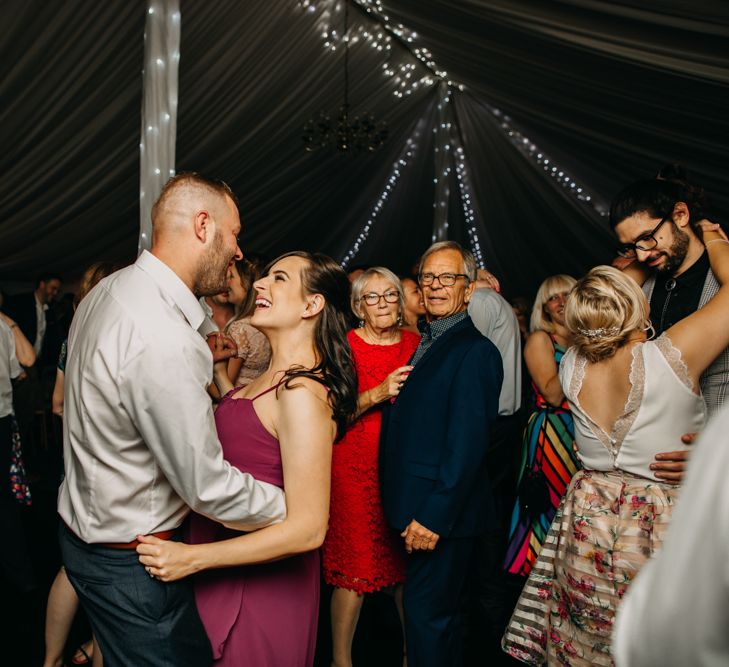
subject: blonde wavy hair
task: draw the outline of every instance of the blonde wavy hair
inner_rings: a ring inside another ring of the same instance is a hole
[[[626,343],[630,335],[636,331],[644,330],[649,320],[649,308],[647,300],[641,289],[633,279],[613,267],[604,265],[595,267],[575,285],[565,307],[565,323],[573,337],[573,342],[589,361],[594,362],[610,358]]]
[[[555,326],[549,315],[546,305],[550,298],[558,294],[570,291],[576,283],[575,278],[565,274],[558,274],[545,279],[540,286],[537,292],[532,310],[530,321],[530,332],[543,331],[550,333],[555,333]]]

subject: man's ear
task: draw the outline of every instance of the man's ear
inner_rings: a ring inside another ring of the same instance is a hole
[[[688,226],[690,221],[690,212],[686,203],[680,201],[675,204],[672,215],[673,222],[680,228],[684,228]]]
[[[205,210],[201,210],[196,213],[194,223],[194,230],[196,238],[203,243],[207,243],[208,240],[212,239],[212,235],[214,235],[214,221],[209,212]]]
[[[307,304],[303,316],[306,319],[316,316],[322,311],[325,305],[325,298],[320,294],[315,294],[306,297]]]
[[[469,283],[465,290],[464,299],[464,303],[468,304],[471,296],[476,287],[475,281],[470,281],[469,279]]]

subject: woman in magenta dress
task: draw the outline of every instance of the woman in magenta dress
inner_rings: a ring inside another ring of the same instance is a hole
[[[349,284],[343,270],[327,256],[292,253],[275,260],[263,278],[254,284],[258,294],[252,323],[268,337],[273,352],[269,369],[245,387],[233,388],[227,374],[226,361],[215,365],[215,379],[223,396],[215,416],[224,455],[232,465],[285,489],[288,515],[284,522],[242,535],[196,514],[191,518],[187,544],[145,538],[138,549],[141,561],[161,580],[170,581],[194,574],[197,606],[211,643],[216,665],[260,667],[307,667],[313,665],[319,602],[319,548],[326,532],[328,519],[332,447],[337,433],[342,433],[356,411],[356,379],[345,331]],[[213,342],[219,348],[227,344],[221,336]]]
[[[382,403],[396,397],[411,367],[406,365],[418,345],[420,336],[402,329],[403,295],[400,280],[389,269],[374,267],[361,274],[352,285],[351,306],[362,325],[348,333],[358,378],[358,419],[334,448],[332,466],[332,486],[329,530],[323,548],[323,570],[325,580],[334,587],[331,610],[334,667],[351,667],[352,642],[364,594],[401,584],[405,577],[405,554],[401,538],[386,524],[381,502],[378,462]],[[396,589],[396,600],[401,600]]]

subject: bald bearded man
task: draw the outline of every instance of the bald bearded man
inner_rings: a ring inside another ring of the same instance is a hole
[[[81,303],[70,331],[66,370],[64,430],[65,479],[59,494],[60,540],[65,569],[90,619],[106,665],[207,665],[212,661],[208,639],[197,614],[189,580],[162,584],[140,566],[135,548],[138,536],[151,534],[171,540],[190,509],[234,528],[249,531],[283,519],[286,510],[281,490],[238,471],[223,460],[206,387],[212,380],[212,354],[198,331],[205,317],[197,298],[218,293],[226,287],[228,266],[242,255],[236,241],[241,227],[235,197],[228,187],[195,174],[181,174],[168,181],[152,211],[153,237],[151,252],[144,251],[133,265],[101,281]]]

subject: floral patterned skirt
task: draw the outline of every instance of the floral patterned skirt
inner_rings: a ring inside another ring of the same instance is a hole
[[[526,583],[502,640],[503,649],[514,658],[532,665],[559,664],[579,667],[614,665],[610,649],[613,623],[617,606],[634,576],[662,543],[678,493],[678,487],[631,475],[622,471],[604,472],[584,470],[575,475],[557,512],[537,562]]]

